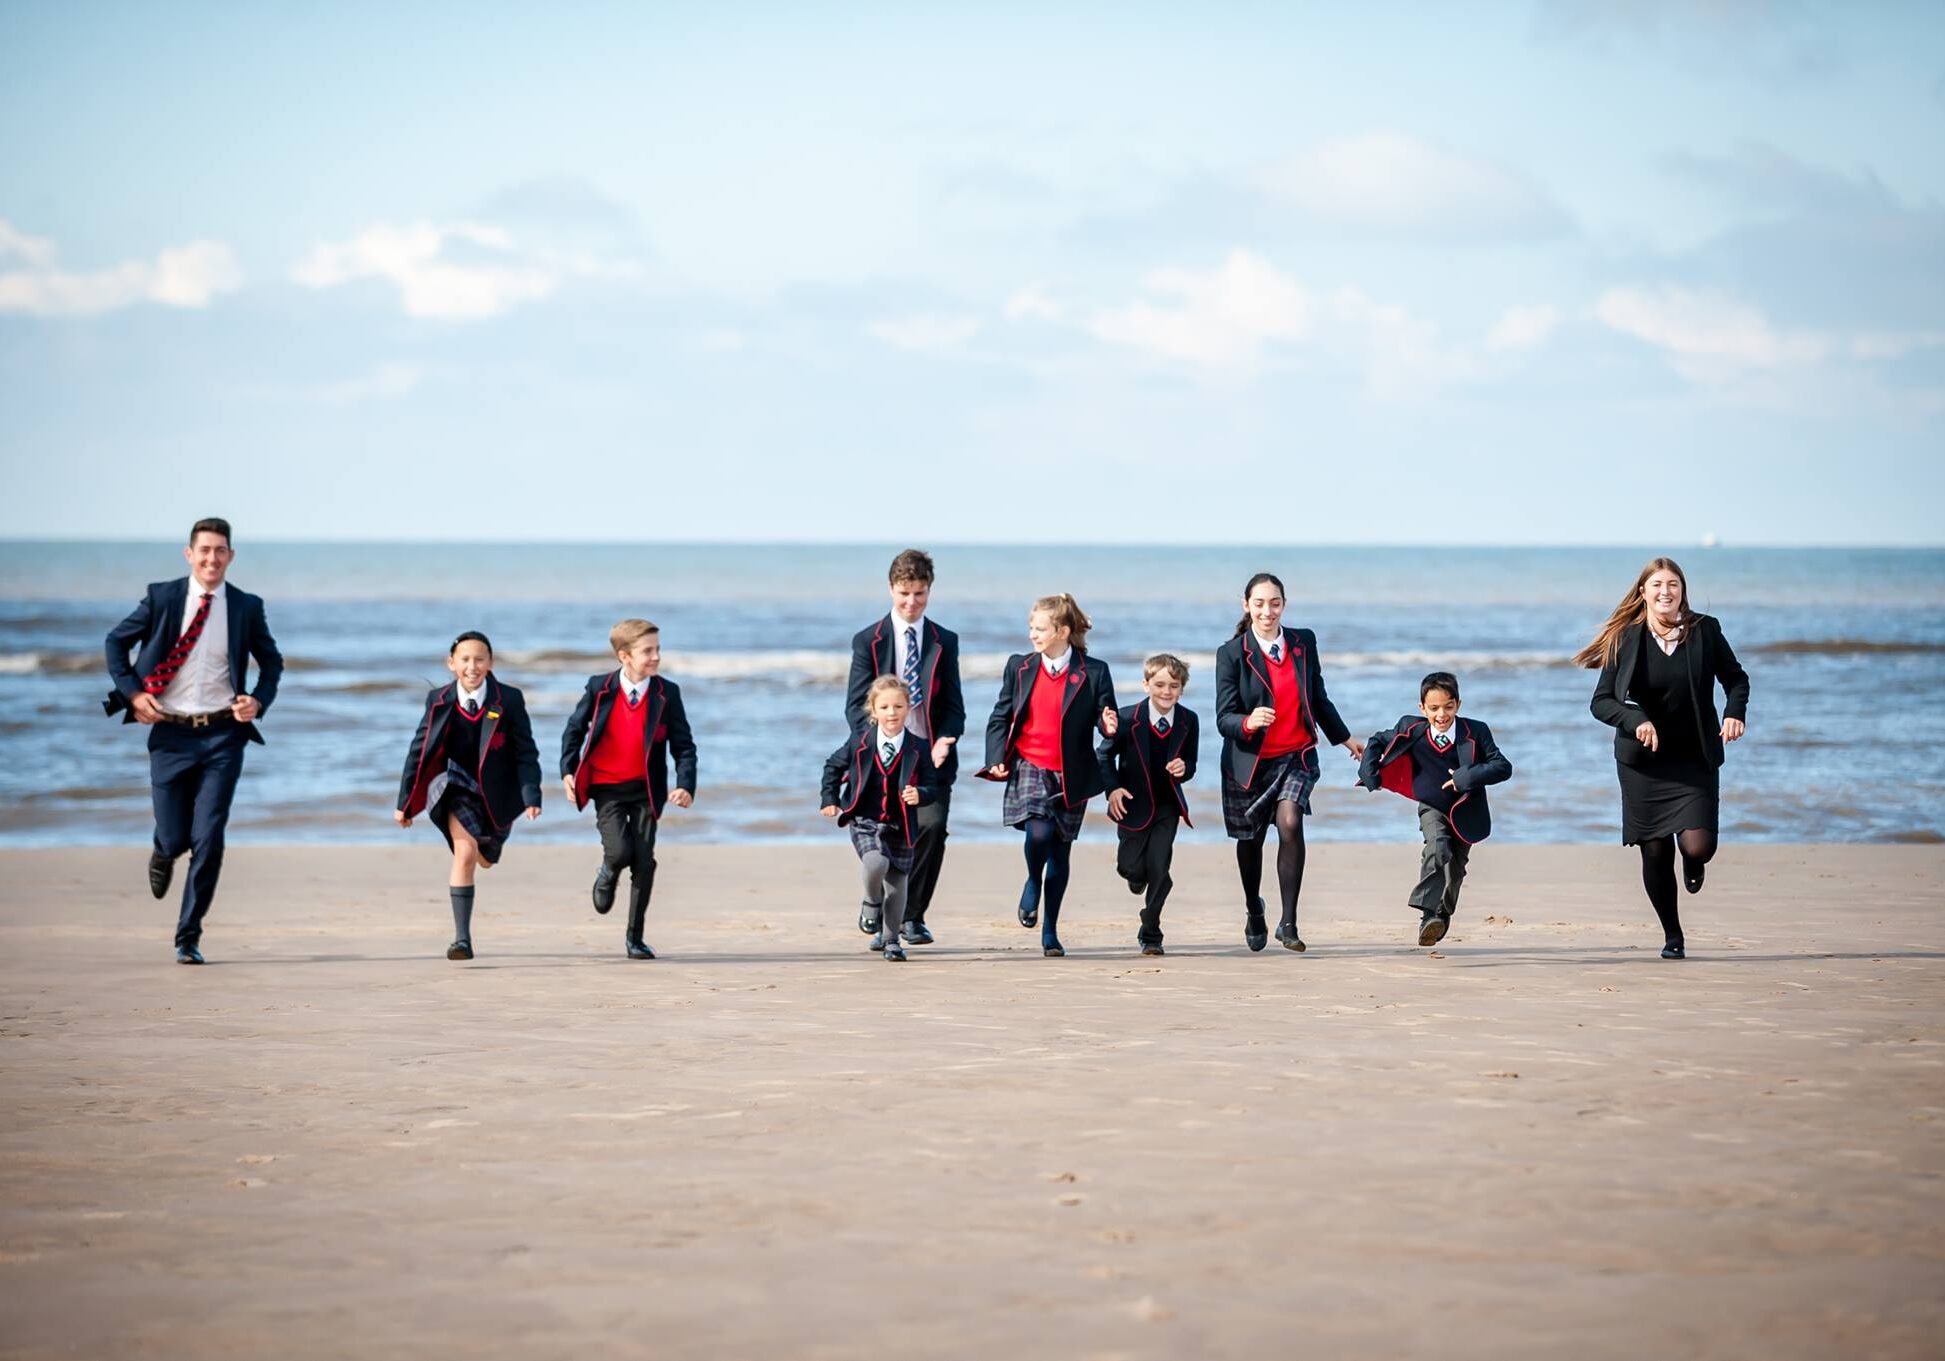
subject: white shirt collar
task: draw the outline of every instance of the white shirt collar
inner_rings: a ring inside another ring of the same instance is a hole
[[[925,617],[923,613],[915,620],[909,621],[894,610],[891,616],[897,638],[902,641],[908,629],[915,630],[917,638],[922,641],[924,635]]]
[[[1456,716],[1451,725],[1441,731],[1428,720],[1428,738],[1436,743],[1440,738],[1455,739],[1457,721]]]
[[[642,678],[639,682],[631,683],[624,672],[619,673],[622,688],[629,703],[637,703],[645,692],[653,677],[649,676]]]
[[[1047,654],[1041,654],[1042,666],[1049,675],[1058,675],[1064,672],[1072,660],[1073,650],[1071,646],[1057,658]]]
[[[1167,718],[1171,725],[1174,723],[1174,706],[1165,712],[1158,710],[1152,699],[1145,701],[1149,725],[1152,729],[1161,719]]]
[[[189,599],[193,602],[199,602],[201,595],[207,593],[219,599],[223,597],[227,580],[220,581],[213,587],[206,587],[192,574],[188,579],[189,593]]]
[[[1259,648],[1266,656],[1270,654],[1272,648],[1277,649],[1280,654],[1284,651],[1286,640],[1280,628],[1270,640],[1265,640],[1259,635],[1255,633],[1253,627],[1251,633]]]
[[[468,692],[463,683],[456,680],[455,685],[457,700],[462,707],[469,701],[475,701],[484,708],[485,698],[485,683],[483,682],[478,690]]]
[[[896,735],[888,736],[874,723],[874,752],[882,757],[883,748],[887,742],[892,744],[894,759],[901,750],[909,729],[902,729]]]

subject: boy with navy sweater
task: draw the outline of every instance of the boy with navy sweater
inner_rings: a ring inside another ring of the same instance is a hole
[[[1182,784],[1194,777],[1199,740],[1198,715],[1178,703],[1188,680],[1188,664],[1171,654],[1156,654],[1143,664],[1147,701],[1122,709],[1114,733],[1099,740],[1097,752],[1104,787],[1108,789],[1107,811],[1118,827],[1117,871],[1133,893],[1145,895],[1137,940],[1144,957],[1164,955],[1160,916],[1173,883],[1170,874],[1173,844],[1180,824],[1190,823]]]
[[[1436,671],[1422,678],[1420,716],[1404,715],[1393,728],[1372,735],[1360,761],[1359,784],[1370,790],[1386,789],[1417,801],[1423,845],[1419,880],[1407,902],[1421,913],[1417,939],[1420,946],[1434,945],[1446,935],[1467,870],[1471,847],[1491,834],[1486,787],[1510,779],[1512,764],[1498,749],[1488,726],[1476,720],[1459,718],[1459,686],[1454,674]]]

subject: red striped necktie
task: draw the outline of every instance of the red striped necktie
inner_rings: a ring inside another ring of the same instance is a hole
[[[212,593],[204,592],[196,613],[186,629],[161,663],[144,678],[143,689],[151,695],[159,695],[165,691],[195,647],[201,636],[209,614],[213,598]]]

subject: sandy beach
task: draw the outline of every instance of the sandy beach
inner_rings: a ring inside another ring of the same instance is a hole
[[[1691,959],[1665,964],[1630,853],[1619,847],[1482,847],[1454,933],[1434,954],[1408,944],[1414,846],[1313,847],[1303,922],[1309,954],[1244,950],[1226,847],[1182,849],[1164,960],[1134,954],[1135,901],[1112,876],[1106,840],[1084,843],[1062,928],[1070,957],[1050,962],[1010,917],[1019,859],[1008,847],[953,847],[932,921],[941,943],[894,967],[864,951],[847,847],[665,847],[646,964],[620,956],[621,921],[587,906],[592,850],[519,845],[481,883],[474,963],[447,963],[442,849],[420,834],[396,849],[233,849],[197,970],[171,962],[173,906],[149,899],[141,849],[0,852],[0,1354],[9,1357],[1157,1357],[1216,1356],[1939,1357],[1945,1324],[1945,848],[1727,846],[1688,913]]]

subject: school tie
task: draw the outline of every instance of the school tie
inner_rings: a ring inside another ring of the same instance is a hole
[[[1169,731],[1171,724],[1170,719],[1166,716],[1162,716],[1156,722],[1154,726],[1154,730],[1157,736],[1165,737]]]
[[[893,743],[887,741],[882,744],[882,756],[884,764],[889,767],[895,759],[897,749]]]
[[[1280,640],[1271,644],[1269,651],[1269,658],[1273,664],[1280,664],[1281,656],[1281,645]]]
[[[192,652],[200,638],[208,618],[213,598],[212,593],[204,592],[197,610],[189,625],[162,661],[144,678],[143,687],[148,694],[159,695],[165,691]]]
[[[906,659],[903,669],[902,676],[909,693],[911,704],[915,707],[919,706],[922,700],[922,687],[919,681],[919,650],[916,630],[914,626],[908,626],[905,631]]]
[[[1433,743],[1436,749],[1443,752],[1449,748],[1453,740],[1451,734],[1447,733],[1435,733],[1433,737]]]
[[[477,715],[479,707],[479,703],[477,699],[469,698],[465,702],[465,712],[469,717]]]

